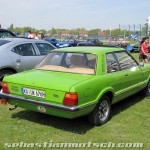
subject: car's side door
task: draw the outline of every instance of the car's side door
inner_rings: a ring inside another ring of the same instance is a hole
[[[125,82],[121,83],[125,85],[123,91],[121,92],[127,96],[131,95],[135,93],[143,88],[144,80],[143,75],[141,69],[136,61],[125,51],[117,51],[119,52],[115,52],[115,55],[119,63],[119,65],[121,72],[124,72],[124,77],[123,81]]]
[[[33,69],[41,60],[38,56],[37,58],[37,53],[32,44],[33,43],[24,43],[26,44],[22,44],[16,45],[16,46],[12,48],[11,52],[13,53],[11,54],[13,62],[17,65],[18,68],[20,68],[19,70],[21,71]],[[18,56],[19,57],[14,57],[14,55]]]
[[[106,63],[107,67],[106,69],[107,77],[108,81],[107,86],[112,87],[112,88],[114,91],[114,97],[113,102],[117,102],[119,100],[126,97],[124,96],[126,95],[122,95],[122,93],[126,87],[126,79],[125,81],[126,75],[126,73],[123,69],[123,72],[120,68],[119,63],[114,53],[115,52],[108,52],[110,53],[106,53]]]

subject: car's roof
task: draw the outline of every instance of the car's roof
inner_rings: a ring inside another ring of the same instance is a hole
[[[103,53],[108,52],[110,52],[122,50],[124,49],[117,47],[106,47],[102,46],[96,47],[92,46],[94,47],[81,46],[83,47],[72,47],[57,49],[55,49],[55,52],[58,52],[56,51],[61,52],[72,52],[87,53],[93,53],[98,54],[100,52],[105,52]]]
[[[7,43],[1,46],[0,47],[2,49],[5,47],[11,46],[15,44],[28,43],[45,43],[49,44],[55,48],[56,48],[56,47],[52,45],[52,44],[47,41],[43,40],[39,40],[26,38],[20,38],[16,37],[18,38],[0,38],[0,42],[1,42],[5,41]]]
[[[7,32],[11,34],[11,35],[16,37],[16,36],[13,32],[6,29],[4,29],[0,28],[0,32]]]
[[[0,31],[5,31],[12,32],[6,29],[0,28]]]
[[[10,41],[14,43],[25,42],[31,42],[29,41],[34,42],[42,42],[40,41],[45,42],[47,41],[41,40],[32,39],[26,38],[21,38],[17,37],[15,38],[1,38],[0,40],[5,40]]]

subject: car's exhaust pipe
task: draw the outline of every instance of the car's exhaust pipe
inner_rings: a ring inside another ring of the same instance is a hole
[[[12,106],[14,107],[9,108],[10,112],[11,111],[17,108],[17,105]]]

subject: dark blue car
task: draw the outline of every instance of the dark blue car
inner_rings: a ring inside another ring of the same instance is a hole
[[[77,46],[78,43],[79,42],[74,39],[67,39],[61,42],[58,42],[56,45],[56,47],[62,48],[67,47],[72,47]]]
[[[53,38],[49,37],[43,37],[45,38],[41,39],[49,42],[55,46],[57,47],[57,43],[59,43],[59,41]]]

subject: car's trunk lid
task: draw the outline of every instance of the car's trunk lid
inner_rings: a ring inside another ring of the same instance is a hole
[[[21,73],[9,76],[4,79],[8,83],[10,90],[11,94],[13,94],[25,97],[26,98],[32,98],[32,99],[48,101],[58,103],[62,103],[62,101],[66,92],[69,92],[71,87],[75,85],[93,77],[92,75],[75,74],[71,73],[57,72],[41,70],[33,70],[31,71],[23,72]],[[33,94],[35,92],[37,92],[41,94],[41,92],[45,93],[45,96],[41,97],[36,95],[29,95],[28,92],[25,92],[26,88],[28,90],[33,90]]]

